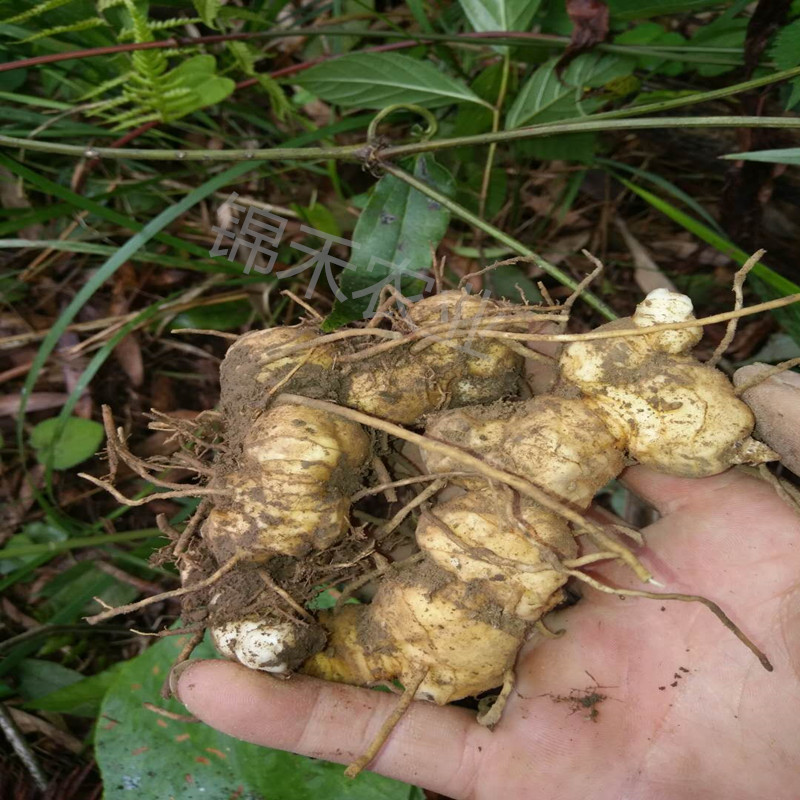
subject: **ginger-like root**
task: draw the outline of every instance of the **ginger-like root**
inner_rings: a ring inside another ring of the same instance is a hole
[[[561,359],[562,379],[579,389],[585,402],[601,416],[632,458],[659,471],[684,477],[702,477],[716,474],[736,464],[758,464],[778,457],[771,449],[750,437],[756,422],[753,413],[737,396],[731,383],[723,373],[694,359],[688,352],[698,342],[703,330],[698,327],[686,327],[631,338],[574,342],[566,347]],[[690,298],[658,288],[650,293],[630,320],[620,320],[610,324],[617,328],[631,327],[640,329],[670,322],[680,323],[694,320]]]
[[[409,344],[344,367],[341,399],[342,404],[381,418],[406,425],[418,424],[426,414],[439,409],[494,401],[517,393],[523,359],[513,347],[499,341],[479,340],[465,345],[464,341],[434,340],[433,344],[420,353],[414,353]],[[451,291],[426,298],[411,306],[408,312],[408,324],[422,331],[427,326],[467,323],[477,324],[486,315],[496,314],[503,308],[501,304],[457,291]]]

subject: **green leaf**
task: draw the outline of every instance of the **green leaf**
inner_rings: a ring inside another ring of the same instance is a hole
[[[643,45],[649,45],[656,48],[660,46],[685,46],[688,42],[682,35],[674,31],[668,31],[660,24],[653,22],[647,22],[639,25],[617,36],[614,40],[614,44]],[[638,68],[648,71],[673,76],[680,74],[685,68],[685,64],[677,60],[652,55],[636,54],[635,57]]]
[[[26,524],[20,533],[13,535],[6,543],[0,554],[0,574],[7,574],[17,569],[27,563],[36,559],[34,554],[25,555],[23,549],[27,546],[35,547],[54,545],[67,539],[67,531],[48,523],[35,521]],[[11,557],[4,556],[5,551],[15,552],[21,549],[23,554]]]
[[[697,32],[688,42],[690,46],[699,48],[716,47],[725,47],[743,50],[749,20],[740,18],[726,18],[720,17],[710,24],[701,26]],[[713,77],[735,69],[735,65],[721,65],[710,63],[697,65],[697,74],[704,77]]]
[[[115,680],[124,664],[118,663],[103,672],[93,676],[87,677],[25,703],[25,708],[49,712],[69,714],[85,717],[97,717],[103,697]]]
[[[720,6],[720,0],[608,0],[611,18],[615,21],[638,19],[643,19],[676,13],[684,13],[700,9]]]
[[[776,149],[727,154],[721,157],[722,159],[733,160],[741,160],[792,165],[800,165],[800,148],[785,148],[781,149]]]
[[[208,25],[209,28],[217,28],[216,21],[218,12],[222,7],[222,0],[192,0],[192,4],[205,25]]]
[[[84,461],[94,455],[103,439],[104,432],[101,424],[92,420],[75,417],[68,417],[65,423],[61,437],[54,442],[58,422],[58,418],[51,418],[43,421],[35,426],[31,433],[30,441],[40,463],[47,464],[50,460],[54,469],[67,469]]]
[[[178,87],[189,90],[189,95],[183,97],[175,104],[173,112],[169,114],[170,119],[174,119],[220,102],[231,94],[235,88],[235,82],[231,79],[215,75],[216,61],[212,55],[198,55],[186,60],[163,77]]]
[[[45,660],[28,658],[21,660],[14,671],[19,695],[25,700],[32,700],[49,694],[55,691],[74,684],[83,680],[82,674],[55,662]]]
[[[611,55],[602,55],[598,53],[586,53],[575,58],[560,77],[556,73],[557,58],[552,58],[537,68],[519,92],[506,117],[506,130],[530,125],[582,117],[597,109],[604,102],[596,97],[584,98],[585,89],[601,87],[606,83],[629,74],[633,71],[635,63],[632,59]]]
[[[235,300],[208,306],[202,306],[184,311],[177,315],[170,324],[170,329],[185,328],[194,328],[208,330],[226,331],[238,328],[248,323],[253,315],[253,306],[246,300]]]
[[[535,303],[541,302],[543,298],[537,286],[519,267],[512,265],[504,265],[493,270],[490,274],[490,281],[494,295],[518,303],[522,302]]]
[[[541,5],[541,0],[460,0],[461,6],[475,32],[500,31],[528,31],[532,20]]]
[[[152,703],[178,714],[186,714],[185,708],[176,700],[163,701],[160,697],[160,688],[174,659],[183,645],[185,636],[173,636],[162,639],[144,653],[126,664],[105,695],[95,736],[95,752],[104,781],[104,800],[162,800],[173,797],[183,800],[212,800],[235,797],[258,799],[283,800],[423,800],[423,794],[413,787],[366,772],[353,781],[345,778],[343,766],[252,745],[222,734],[202,724],[191,724],[160,716],[144,707],[144,703]],[[194,653],[203,658],[215,657],[212,647],[205,642]]]
[[[384,175],[378,182],[356,225],[353,235],[354,246],[350,261],[351,269],[344,270],[340,279],[340,289],[347,299],[337,302],[322,328],[332,330],[348,322],[362,318],[374,310],[376,296],[383,284],[399,282],[402,291],[410,297],[432,287],[432,280],[424,275],[432,263],[432,249],[436,248],[446,232],[449,221],[449,211],[393,175]],[[414,158],[413,175],[449,197],[453,191],[453,178],[445,168],[436,163],[432,155],[424,154]]]
[[[301,85],[320,98],[343,106],[379,109],[398,103],[409,103],[438,106],[459,102],[485,103],[465,85],[437,69],[431,62],[417,60],[408,56],[391,53],[355,53],[318,65],[291,79],[293,83]]]
[[[777,35],[774,43],[769,52],[770,57],[774,60],[779,70],[790,69],[800,64],[800,19],[796,19],[781,29]]]

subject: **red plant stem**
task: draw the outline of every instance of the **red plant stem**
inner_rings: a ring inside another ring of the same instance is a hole
[[[306,35],[292,30],[288,30],[279,37],[272,31],[214,35],[199,37],[178,37],[150,42],[122,44],[89,49],[64,52],[28,58],[0,65],[0,73],[7,71],[67,60],[141,50],[182,47],[259,38],[269,34],[276,38]],[[561,44],[565,41],[564,37],[545,34],[518,32],[492,31],[494,32],[467,32],[455,35],[452,39],[483,39],[510,38],[523,40],[550,41]],[[411,40],[403,40],[390,49],[414,46],[426,41],[439,41],[439,37],[433,38],[420,34]]]

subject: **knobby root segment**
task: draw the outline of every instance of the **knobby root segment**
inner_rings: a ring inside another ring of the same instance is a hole
[[[444,455],[458,461],[488,479],[506,484],[572,523],[580,533],[589,535],[599,549],[614,552],[618,558],[628,565],[643,583],[651,582],[652,575],[628,548],[613,539],[598,525],[590,521],[574,509],[525,478],[492,466],[476,456],[456,446],[411,431],[382,419],[329,402],[292,394],[281,394],[275,399],[279,402],[286,402],[326,411],[379,430],[417,445],[423,449]]]
[[[743,305],[743,285],[748,274],[764,255],[766,251],[762,249],[754,253],[736,273],[734,277],[733,288],[735,299],[734,310],[739,311]],[[723,356],[734,339],[737,327],[738,319],[733,317],[728,323],[725,335],[707,362],[708,366],[715,367]]]
[[[568,570],[568,574],[586,583],[596,590],[609,594],[644,598],[658,600],[675,600],[685,602],[697,602],[708,608],[758,659],[765,670],[772,672],[774,668],[764,652],[759,649],[750,639],[728,616],[718,604],[703,596],[678,593],[660,593],[618,588],[606,585],[582,572],[574,570]]]
[[[190,593],[204,589],[211,586],[245,558],[245,554],[237,554],[224,563],[209,577],[188,586],[158,594],[133,603],[117,607],[110,607],[98,597],[93,598],[106,609],[102,612],[84,619],[90,624],[95,624],[118,615],[131,613],[152,604],[169,599],[183,596]]]
[[[381,727],[378,733],[368,747],[365,753],[350,764],[345,771],[345,775],[350,778],[355,778],[375,758],[398,723],[410,706],[418,689],[427,675],[429,670],[425,669],[418,672],[404,689],[404,691],[392,712]]]

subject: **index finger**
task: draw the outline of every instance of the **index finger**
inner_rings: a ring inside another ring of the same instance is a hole
[[[190,661],[177,678],[177,695],[188,710],[204,722],[234,737],[260,745],[341,763],[350,763],[363,754],[398,701],[397,697],[387,693],[327,682],[299,674],[285,681],[224,660]],[[367,768],[386,776],[422,786],[454,798],[468,797],[477,778],[481,757],[487,753],[491,733],[477,724],[474,715],[465,709],[435,706],[427,702],[419,701],[412,704],[391,735],[377,757]]]

